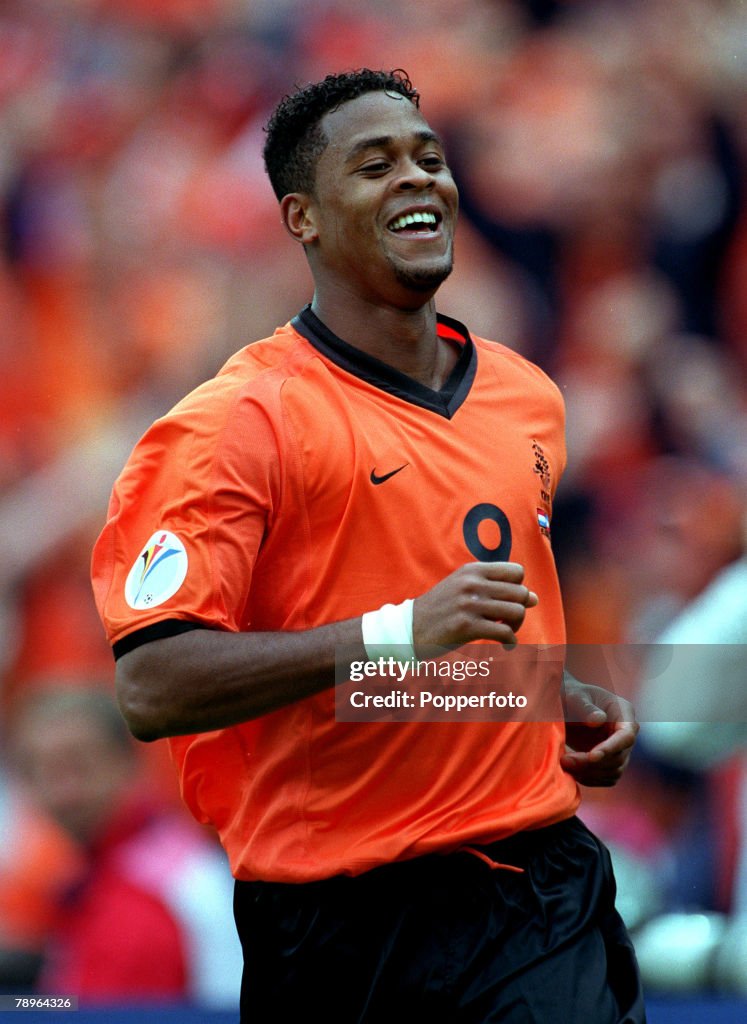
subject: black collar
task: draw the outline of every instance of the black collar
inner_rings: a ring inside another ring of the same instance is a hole
[[[409,402],[448,418],[452,417],[467,397],[476,372],[477,356],[472,340],[465,326],[457,321],[439,314],[437,320],[439,336],[457,343],[461,350],[457,361],[441,390],[433,390],[336,336],[312,311],[309,304],[291,321],[291,326],[327,358],[348,372],[376,387]]]

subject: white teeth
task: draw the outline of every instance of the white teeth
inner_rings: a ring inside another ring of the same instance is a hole
[[[421,223],[433,226],[437,225],[437,220],[436,215],[428,211],[418,212],[402,215],[391,222],[389,226],[391,230],[396,231],[401,230],[411,225]]]

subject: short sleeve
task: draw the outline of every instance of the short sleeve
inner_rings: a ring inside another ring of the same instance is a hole
[[[111,644],[157,623],[174,620],[234,632],[251,628],[246,611],[254,564],[276,504],[281,475],[277,435],[269,411],[246,390],[224,390],[219,379],[205,384],[152,426],[137,445],[114,487],[106,524],[93,550],[92,577],[95,599]]]

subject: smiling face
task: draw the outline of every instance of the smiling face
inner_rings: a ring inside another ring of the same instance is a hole
[[[371,302],[411,308],[425,303],[452,270],[453,237],[458,205],[458,191],[445,161],[442,144],[410,100],[396,94],[372,92],[345,103],[323,117],[320,127],[329,142],[318,160],[313,196],[284,198],[285,209],[299,214],[293,233],[304,242],[318,288],[330,283]],[[286,223],[293,221],[286,211]]]

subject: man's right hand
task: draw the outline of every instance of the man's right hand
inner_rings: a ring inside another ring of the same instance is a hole
[[[457,647],[475,640],[491,640],[504,644],[516,644],[516,634],[524,620],[527,610],[537,605],[538,597],[523,584],[524,568],[517,563],[503,562],[476,562],[465,564],[413,602],[413,640],[415,649],[433,647]]]
[[[356,618],[299,631],[259,632],[229,632],[199,627],[188,632],[145,643],[122,656],[117,662],[116,681],[120,706],[133,734],[143,740],[210,731],[254,719],[333,686],[338,650],[361,647],[361,619]],[[413,602],[413,636],[416,649],[455,648],[480,638],[513,645],[528,608],[537,604],[537,596],[523,585],[524,568],[516,563],[467,563]]]

